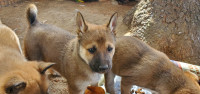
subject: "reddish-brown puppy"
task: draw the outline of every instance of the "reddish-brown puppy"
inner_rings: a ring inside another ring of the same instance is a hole
[[[53,63],[47,63],[31,61],[27,61],[22,52],[21,47],[19,43],[19,40],[16,34],[8,27],[0,23],[0,94],[45,94],[47,93],[48,85],[48,81],[46,78],[45,71],[53,65]]]

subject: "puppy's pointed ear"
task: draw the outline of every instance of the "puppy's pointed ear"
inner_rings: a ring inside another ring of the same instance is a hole
[[[83,17],[81,13],[78,11],[76,17],[76,21],[77,29],[78,27],[77,33],[79,36],[83,33],[88,29],[88,26],[87,26]]]
[[[14,78],[10,80],[6,83],[5,88],[5,92],[8,94],[18,94],[18,93],[26,88],[26,82],[16,79],[18,78]]]
[[[115,34],[116,32],[115,31],[117,24],[118,13],[117,12],[113,14],[110,19],[108,24],[107,25],[107,26],[111,31],[112,32]]]
[[[51,68],[55,63],[50,63],[44,62],[40,62],[38,66],[39,67],[39,71],[42,75],[43,74],[45,73],[47,69]]]

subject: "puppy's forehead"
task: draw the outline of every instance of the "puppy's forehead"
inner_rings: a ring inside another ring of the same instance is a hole
[[[92,31],[90,32],[97,30],[106,30],[107,28],[105,24],[103,25],[99,25],[87,23],[88,27],[88,31]]]
[[[96,26],[96,28],[92,27],[94,28],[89,28],[87,32],[84,34],[83,34],[82,38],[81,42],[82,40],[82,45],[85,46],[89,45],[90,44],[95,44],[95,43],[99,45],[104,45],[109,42],[110,43],[114,43],[115,39],[114,41],[114,35],[110,32],[112,31],[109,31],[106,27],[100,26]]]

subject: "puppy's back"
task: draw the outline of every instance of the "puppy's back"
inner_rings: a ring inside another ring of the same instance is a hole
[[[12,47],[10,48],[15,49],[18,50],[22,55],[22,52],[19,40],[17,36],[14,31],[5,25],[0,22],[0,38],[1,36],[0,45],[2,47]]]
[[[1,23],[1,19],[0,22],[0,53],[1,51],[0,56],[0,76],[2,72],[2,74],[5,74],[5,71],[7,71],[11,69],[11,70],[14,68],[10,66],[13,66],[14,62],[12,62],[8,64],[5,62],[10,61],[16,61],[16,63],[19,59],[20,61],[24,60],[25,62],[25,57],[24,59],[23,55],[19,41],[18,37],[17,36],[14,31],[5,25]]]
[[[71,33],[53,25],[41,23],[39,22],[41,21],[37,20],[37,8],[34,4],[30,4],[27,9],[26,13],[27,21],[29,25],[29,27],[26,33],[26,35],[24,39],[24,46],[25,56],[26,56],[28,60],[40,60],[56,62],[61,62],[59,57],[63,57],[59,55],[64,54],[63,50],[65,46],[66,43],[72,39],[75,38],[75,35],[71,34]]]

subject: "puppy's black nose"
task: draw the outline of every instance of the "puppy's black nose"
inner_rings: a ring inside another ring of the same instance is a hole
[[[99,65],[99,70],[102,71],[104,71],[108,69],[108,65],[101,65],[100,67]]]

